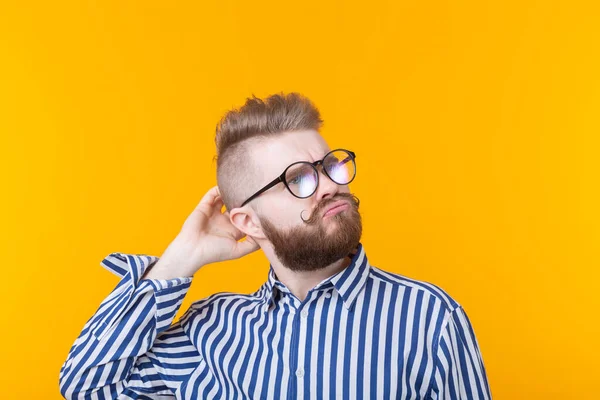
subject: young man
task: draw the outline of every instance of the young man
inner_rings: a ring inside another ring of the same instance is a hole
[[[217,184],[207,192],[161,257],[112,252],[101,264],[122,279],[84,326],[60,371],[60,390],[65,398],[299,399],[490,399],[491,395],[480,351],[472,328],[463,308],[438,286],[390,273],[369,264],[361,239],[362,226],[358,198],[351,194],[348,185],[356,176],[356,153],[349,149],[331,149],[319,133],[322,122],[319,112],[307,98],[295,93],[274,95],[265,99],[249,98],[241,108],[227,112],[217,126]],[[267,281],[253,294],[217,293],[193,303],[178,322],[172,323],[195,274],[203,265],[244,256],[261,248],[271,264]]]

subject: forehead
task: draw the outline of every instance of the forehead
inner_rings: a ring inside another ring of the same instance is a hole
[[[283,172],[284,169],[291,164],[298,161],[313,161],[321,159],[330,149],[323,137],[317,131],[311,130],[306,131],[290,132],[284,133],[275,137],[260,141],[252,146],[251,151],[253,162],[262,181],[271,180]]]

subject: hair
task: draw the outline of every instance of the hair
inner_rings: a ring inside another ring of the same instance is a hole
[[[307,130],[319,130],[323,124],[319,111],[308,98],[298,93],[293,92],[286,94],[282,92],[261,99],[254,96],[247,98],[243,106],[229,111],[223,116],[217,125],[215,141],[217,154],[215,158],[217,162],[217,182],[224,204],[228,210],[240,206],[242,202],[259,188],[254,186],[260,183],[257,178],[256,167],[253,163],[250,152],[251,142],[272,138],[283,133]]]

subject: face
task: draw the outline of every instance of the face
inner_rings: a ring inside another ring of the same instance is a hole
[[[318,165],[319,182],[316,192],[310,197],[303,199],[297,198],[290,193],[282,182],[251,201],[255,219],[257,223],[255,229],[260,230],[272,247],[275,254],[282,264],[295,271],[311,271],[325,267],[349,254],[358,244],[362,231],[361,217],[358,211],[359,200],[350,193],[348,185],[339,185],[326,176]],[[298,161],[308,161],[313,162],[320,159],[331,150],[320,134],[312,130],[299,132],[291,132],[252,145],[251,151],[261,184],[250,192],[256,191],[282,173],[287,166]],[[328,212],[332,206],[340,205]],[[251,207],[249,203],[242,208]],[[245,232],[256,238],[251,232]]]

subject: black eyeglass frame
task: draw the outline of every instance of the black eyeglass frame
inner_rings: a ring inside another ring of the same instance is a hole
[[[313,195],[317,190],[319,183],[319,173],[316,167],[320,164],[325,175],[335,183],[339,185],[346,185],[352,182],[356,176],[356,164],[355,162],[356,154],[349,150],[339,148],[330,151],[320,160],[314,162],[302,161],[295,162],[286,167],[282,174],[269,183],[242,203],[240,207],[242,207],[250,201],[274,186],[282,181],[288,190],[294,197],[301,198],[307,198]],[[317,181],[314,191],[310,194],[306,196],[299,196],[293,193],[293,192],[289,187],[285,179],[288,169],[299,164],[308,164],[316,171]],[[354,166],[354,173],[351,179],[347,183],[341,184],[337,182],[331,177],[323,166],[323,161],[331,154],[336,151],[340,151],[340,150],[349,154]]]

